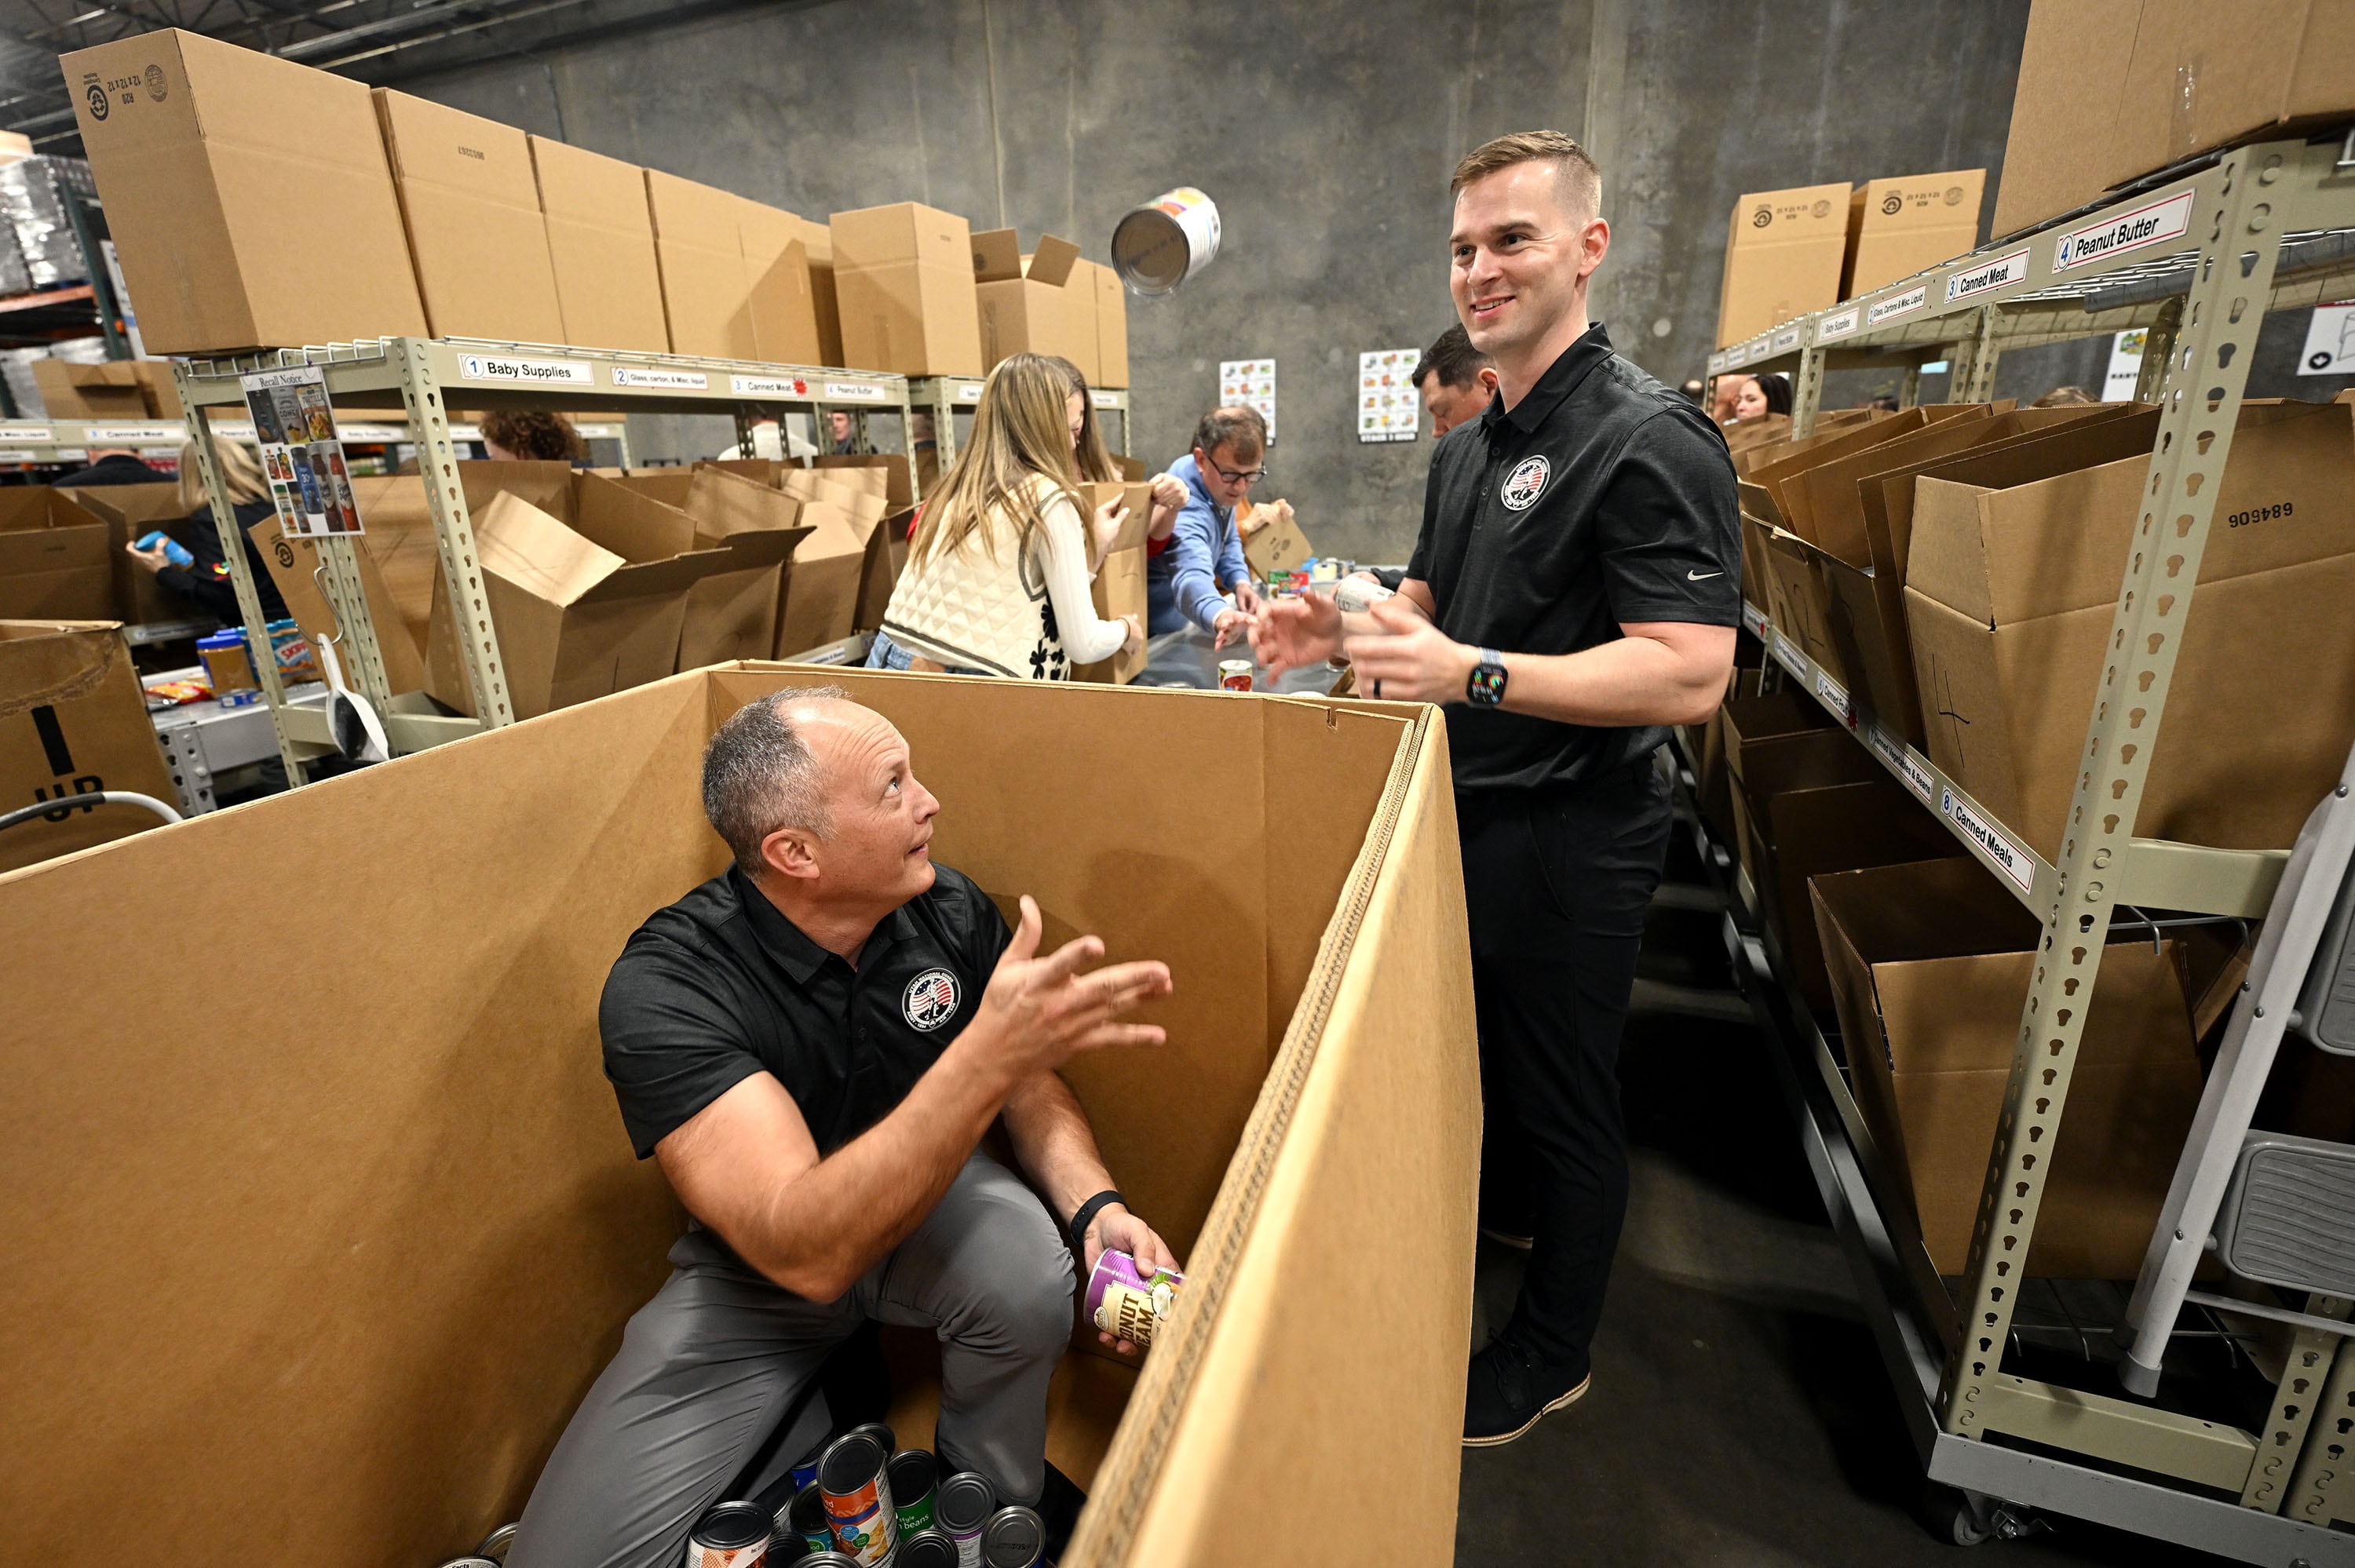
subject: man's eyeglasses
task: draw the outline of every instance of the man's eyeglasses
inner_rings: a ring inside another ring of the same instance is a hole
[[[1268,477],[1268,471],[1264,466],[1245,471],[1230,471],[1213,460],[1209,465],[1225,482],[1231,484],[1243,484],[1253,483]]]

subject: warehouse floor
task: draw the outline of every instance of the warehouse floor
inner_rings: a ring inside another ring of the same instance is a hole
[[[1622,1065],[1633,1161],[1631,1206],[1585,1399],[1509,1446],[1465,1454],[1457,1536],[1458,1564],[1585,1563],[1625,1568],[1775,1568],[1797,1564],[1869,1567],[1977,1562],[1992,1568],[2101,1563],[2175,1568],[2221,1560],[2065,1519],[2046,1534],[1977,1547],[1970,1557],[1931,1535],[1913,1514],[1923,1482],[1879,1357],[1854,1300],[1846,1262],[1825,1218],[1763,1041],[1731,987],[1718,922],[1683,835],[1655,906]],[[1509,1310],[1521,1254],[1481,1242],[1474,1340],[1483,1343]]]

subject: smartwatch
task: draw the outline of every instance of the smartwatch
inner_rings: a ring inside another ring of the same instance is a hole
[[[1093,1195],[1079,1207],[1067,1229],[1075,1245],[1084,1247],[1086,1230],[1103,1209],[1115,1203],[1125,1205],[1124,1197],[1115,1190],[1107,1189]]]
[[[1477,651],[1477,662],[1467,680],[1466,701],[1474,706],[1493,708],[1500,705],[1506,691],[1508,677],[1499,652],[1483,647]]]

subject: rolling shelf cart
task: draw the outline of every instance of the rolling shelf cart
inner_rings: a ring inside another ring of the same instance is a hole
[[[2246,919],[2267,916],[2288,857],[2135,838],[2134,823],[2214,505],[2264,313],[2346,296],[2355,266],[2355,132],[2239,147],[2170,171],[2135,193],[1920,273],[1711,355],[1710,373],[1764,366],[1794,371],[1793,435],[1813,430],[1827,367],[1913,364],[1950,359],[1956,401],[1986,401],[2002,348],[2147,327],[2142,397],[2162,408],[2143,514],[2123,576],[2107,667],[2091,705],[2085,757],[2058,862],[2049,863],[1868,712],[1753,606],[1742,616],[1781,669],[1838,717],[2045,927],[1958,1297],[1937,1277],[1923,1249],[1894,1240],[1875,1190],[1890,1190],[1839,1065],[1753,922],[1728,922],[1731,943],[1798,1116],[1803,1143],[1929,1479],[1959,1491],[1954,1539],[1965,1542],[2016,1532],[2031,1509],[2080,1517],[2260,1564],[2355,1565],[2355,1535],[2328,1529],[2336,1506],[2355,1520],[2355,1499],[2325,1498],[2326,1467],[2299,1463],[2317,1404],[2355,1389],[2355,1350],[2314,1323],[2348,1317],[2348,1302],[2317,1296],[2284,1363],[2263,1428],[2252,1432],[2119,1396],[2115,1375],[2091,1365],[2079,1388],[2005,1370],[2026,1281],[2009,1277],[2033,1236],[2046,1171],[2035,1156],[2058,1135],[2086,1009],[2073,998],[2094,984],[2114,912],[2126,905]],[[1704,859],[1724,874],[1724,852],[1703,842]],[[1736,868],[1737,908],[1753,894]],[[2132,690],[2137,702],[2104,702],[2104,694]]]
[[[403,408],[419,460],[476,718],[444,715],[422,693],[391,694],[350,537],[318,539],[323,587],[339,631],[338,652],[352,688],[376,708],[395,757],[514,722],[495,630],[480,599],[467,591],[480,573],[471,517],[458,479],[445,397],[471,407],[709,412],[732,410],[741,445],[750,450],[753,412],[763,407],[896,410],[904,424],[911,408],[906,379],[896,375],[654,354],[458,339],[389,338],[228,357],[176,361],[176,381],[185,408],[243,404],[242,375],[316,366],[337,408]],[[291,786],[305,783],[303,762],[335,751],[325,714],[290,705],[266,641],[258,593],[241,549],[225,556],[254,648],[254,663]],[[229,516],[211,421],[191,420],[202,478],[216,516]]]
[[[940,467],[943,472],[954,460],[959,435],[954,418],[960,412],[970,414],[980,397],[983,381],[977,377],[939,376],[914,379],[910,385],[911,399],[916,410],[931,414],[934,419]],[[1121,440],[1107,443],[1113,450],[1127,455],[1129,449],[1129,392],[1125,389],[1091,388],[1091,401],[1099,413],[1118,415]]]

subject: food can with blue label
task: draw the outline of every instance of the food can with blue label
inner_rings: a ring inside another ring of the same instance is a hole
[[[829,1444],[821,1463],[818,1490],[838,1550],[866,1568],[874,1568],[889,1560],[898,1539],[888,1474],[889,1451],[868,1429],[859,1427]]]

